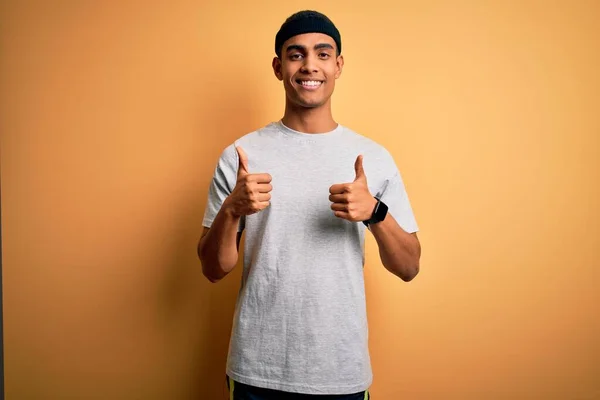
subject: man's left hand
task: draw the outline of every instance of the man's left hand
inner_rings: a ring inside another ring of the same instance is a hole
[[[377,201],[369,190],[366,176],[362,164],[363,156],[359,155],[356,160],[355,165],[355,170],[356,176],[354,182],[348,183],[336,184],[330,187],[330,194],[329,199],[332,203],[331,207],[336,217],[342,218],[350,221],[357,222],[370,219]]]

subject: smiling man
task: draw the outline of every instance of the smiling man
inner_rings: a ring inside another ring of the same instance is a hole
[[[340,33],[329,18],[315,11],[303,11],[290,16],[281,27],[275,38],[275,56],[272,63],[274,74],[283,84],[286,96],[284,115],[280,120],[243,136],[226,148],[220,155],[211,184],[203,222],[204,230],[197,248],[203,273],[211,282],[218,282],[233,270],[238,260],[241,235],[246,231],[242,277],[235,310],[226,371],[230,397],[235,400],[335,399],[340,400],[368,399],[373,378],[368,347],[368,334],[364,282],[364,239],[368,229],[377,241],[381,263],[390,272],[404,281],[411,281],[418,273],[421,250],[416,233],[418,229],[401,176],[390,153],[383,146],[334,121],[331,109],[331,97],[344,65]]]

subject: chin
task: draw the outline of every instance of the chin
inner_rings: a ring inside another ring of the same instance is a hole
[[[311,102],[299,102],[298,105],[304,108],[308,108],[311,109],[320,107],[324,105],[326,103],[324,102],[317,102],[319,103]]]
[[[293,103],[298,106],[300,107],[307,108],[317,108],[322,106],[326,104],[327,103],[327,99],[305,99],[297,97],[293,99]]]

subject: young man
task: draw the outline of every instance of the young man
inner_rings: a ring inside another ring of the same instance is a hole
[[[242,279],[235,310],[226,373],[232,399],[280,400],[312,398],[356,400],[369,398],[368,390],[372,382],[363,274],[365,230],[369,229],[376,239],[382,264],[392,273],[405,281],[412,280],[419,271],[420,245],[416,235],[417,225],[399,172],[391,155],[380,145],[335,122],[331,110],[331,96],[344,64],[340,33],[328,17],[315,11],[302,11],[289,17],[276,35],[273,68],[275,75],[283,84],[286,95],[285,112],[282,119],[240,138],[221,153],[211,185],[203,223],[205,228],[197,249],[204,275],[213,283],[230,273],[237,263],[241,232],[246,231]]]

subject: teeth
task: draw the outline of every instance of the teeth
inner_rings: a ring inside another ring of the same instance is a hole
[[[321,84],[321,82],[319,81],[302,81],[302,85],[307,86],[317,86]]]

